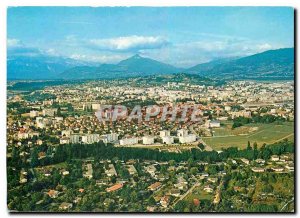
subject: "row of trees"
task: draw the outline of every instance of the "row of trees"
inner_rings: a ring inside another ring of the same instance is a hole
[[[270,115],[271,114],[267,114],[262,116],[260,115],[254,115],[250,118],[244,117],[235,117],[233,120],[233,124],[232,129],[242,126],[246,124],[253,123],[267,123],[282,122],[286,121],[286,119],[282,117],[278,116]]]
[[[237,147],[231,147],[224,149],[222,153],[219,153],[215,151],[202,151],[198,149],[191,149],[191,151],[182,151],[182,153],[162,152],[157,149],[136,148],[116,147],[110,145],[106,145],[101,142],[89,145],[83,144],[76,144],[60,145],[55,148],[55,154],[53,156],[48,156],[42,160],[38,160],[37,155],[41,148],[35,147],[31,153],[31,164],[35,166],[53,164],[76,159],[82,159],[92,157],[100,160],[117,158],[125,161],[131,159],[147,160],[166,161],[174,160],[176,162],[187,161],[191,159],[194,161],[204,161],[210,163],[225,161],[229,158],[246,158],[250,160],[254,160],[260,158],[267,160],[273,155],[280,155],[284,153],[294,153],[294,143],[286,140],[275,144],[269,145],[263,145],[262,147],[258,148],[255,142],[252,147],[249,141],[247,148],[239,150]],[[52,153],[53,148],[49,147],[50,148]]]

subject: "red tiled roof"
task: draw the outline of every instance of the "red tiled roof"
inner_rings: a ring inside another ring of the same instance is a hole
[[[117,190],[123,187],[123,184],[115,184],[117,185],[113,185],[112,187],[106,189],[107,192],[112,192]]]

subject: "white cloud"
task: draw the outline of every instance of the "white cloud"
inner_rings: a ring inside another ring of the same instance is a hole
[[[259,45],[258,44],[258,49],[261,51],[263,51],[272,49],[272,46],[270,44],[266,43],[263,44]]]
[[[58,41],[44,45],[41,49],[25,46],[19,39],[7,39],[8,50],[12,53],[20,55],[30,55],[45,54],[55,56],[62,56],[84,61],[88,61],[100,63],[116,63],[137,53],[150,58],[180,67],[189,67],[216,59],[230,57],[238,57],[250,55],[272,49],[280,48],[284,46],[263,41],[256,41],[246,38],[225,36],[217,37],[208,35],[204,37],[195,38],[185,41],[171,43],[163,37],[159,36],[140,36],[136,35],[113,38],[101,39],[81,39],[73,35],[68,35],[64,40]]]
[[[125,54],[105,54],[97,55],[79,54],[75,53],[70,56],[70,58],[77,60],[93,62],[104,63],[116,63],[129,57]]]
[[[51,56],[60,56],[56,49],[50,48],[46,50],[45,49],[44,53]]]
[[[143,49],[153,49],[160,48],[168,44],[168,42],[165,38],[158,36],[140,36],[135,35],[131,36],[128,36],[115,38],[103,39],[94,39],[88,40],[88,44],[95,47],[96,48],[105,50],[128,51],[137,51]]]
[[[248,39],[234,38],[228,38],[210,39],[211,38],[197,41],[180,43],[158,49],[148,50],[142,50],[142,54],[154,59],[180,67],[191,67],[197,64],[208,62],[215,59],[230,57],[240,57],[250,55],[272,49],[278,49],[284,46],[279,45],[271,44],[263,42],[259,42]]]
[[[7,47],[22,47],[23,45],[23,43],[18,39],[13,39],[15,38],[9,39],[8,37],[7,42]]]

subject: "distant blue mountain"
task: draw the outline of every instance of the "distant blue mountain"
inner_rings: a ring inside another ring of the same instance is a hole
[[[14,49],[9,49],[7,57],[7,78],[10,79],[54,79],[59,78],[59,74],[72,67],[82,65],[92,65],[90,63],[79,61],[73,59],[54,56],[48,55],[43,53],[36,49],[26,48],[16,48]]]
[[[225,60],[200,64],[186,70],[185,72],[198,74],[204,76],[225,78],[248,79],[293,79],[294,75],[294,48],[282,48],[284,49],[270,50],[249,56],[231,60],[225,59]]]
[[[283,49],[271,50],[245,57],[239,58],[228,58],[216,60],[206,63],[200,64],[188,69],[183,69],[148,58],[142,57],[139,55],[135,55],[116,64],[102,64],[98,66],[94,63],[79,61],[68,58],[58,57],[47,55],[31,49],[24,50],[20,49],[16,49],[13,51],[8,51],[7,65],[8,79],[100,79],[123,78],[140,76],[163,75],[183,72],[212,78],[233,79],[231,78],[242,79],[293,79],[294,75],[294,48],[285,48]]]
[[[135,55],[114,65],[112,64],[103,64],[98,67],[75,67],[67,70],[60,75],[62,78],[69,79],[90,79],[111,78],[119,78],[139,76],[146,76],[160,74],[158,75],[168,74],[179,73],[182,69],[148,58],[141,57],[140,55]]]

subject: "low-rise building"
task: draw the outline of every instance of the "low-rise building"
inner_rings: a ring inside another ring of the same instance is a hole
[[[162,184],[160,183],[162,182],[156,182],[152,184],[148,187],[148,190],[155,191],[160,188]]]
[[[254,167],[250,169],[254,172],[256,172],[258,173],[265,172],[265,169],[260,167]]]
[[[59,209],[63,210],[67,210],[72,208],[73,204],[71,203],[64,202],[60,204],[62,205],[59,206]]]
[[[169,196],[165,195],[167,196],[162,197],[160,201],[161,206],[167,208],[170,202],[170,196]]]
[[[161,137],[162,139],[162,143],[165,144],[170,145],[168,144],[173,144],[174,142],[174,137],[170,136],[165,136]]]
[[[150,136],[145,136],[141,139],[143,140],[143,144],[146,145],[154,144],[154,137]]]
[[[117,183],[119,184],[116,184],[106,189],[107,192],[113,192],[118,190],[122,188],[123,186],[123,184],[121,183]]]

